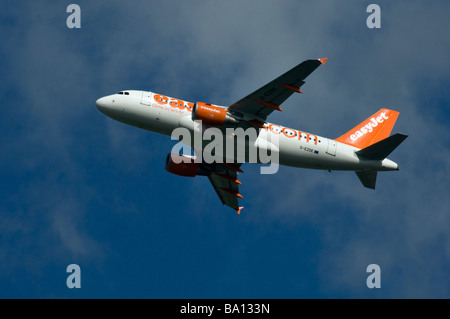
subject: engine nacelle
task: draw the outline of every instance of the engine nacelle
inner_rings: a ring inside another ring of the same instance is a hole
[[[201,120],[203,124],[214,126],[221,126],[225,124],[236,124],[239,122],[229,114],[227,110],[213,105],[201,102],[194,103],[192,114],[192,120]]]
[[[182,176],[189,177],[195,177],[200,171],[200,163],[194,162],[194,158],[189,156],[182,155],[174,153],[168,153],[166,160],[165,169],[170,173]]]

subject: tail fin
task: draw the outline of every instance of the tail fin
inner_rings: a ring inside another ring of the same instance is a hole
[[[340,137],[336,139],[336,141],[350,145],[362,149],[380,141],[388,137],[397,119],[399,112],[383,108],[373,115]]]

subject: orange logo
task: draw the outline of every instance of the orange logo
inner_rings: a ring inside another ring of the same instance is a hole
[[[193,109],[194,104],[177,99],[170,98],[166,96],[155,94],[153,98],[159,105],[165,105],[169,104],[172,108],[177,108],[182,110],[186,109],[188,112],[192,112],[192,107]]]
[[[307,143],[309,143],[309,141],[313,141],[316,146],[318,142],[318,138],[316,135],[285,127],[281,127],[280,125],[272,124],[269,125],[265,125],[266,130],[269,130],[274,134],[278,135],[282,134],[288,138],[292,138],[297,137],[298,141],[305,137]]]

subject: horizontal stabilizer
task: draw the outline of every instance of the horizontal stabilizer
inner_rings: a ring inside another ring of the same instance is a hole
[[[377,176],[377,171],[357,171],[355,172],[363,185],[364,186],[371,189],[375,189],[376,180]]]
[[[365,158],[371,160],[383,160],[396,148],[407,138],[407,135],[397,133],[365,148],[356,152],[357,155]]]

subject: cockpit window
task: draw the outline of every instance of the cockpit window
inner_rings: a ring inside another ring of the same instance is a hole
[[[129,92],[124,92],[125,95],[129,95]]]
[[[125,93],[121,91],[122,92],[118,92],[118,94],[123,95]]]
[[[118,94],[123,95],[129,95],[129,92],[119,91],[121,92],[116,93]]]

